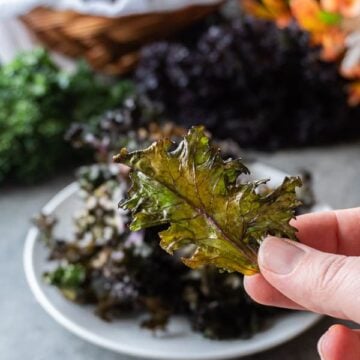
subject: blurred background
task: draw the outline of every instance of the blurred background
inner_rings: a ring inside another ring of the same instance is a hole
[[[243,291],[241,275],[221,274],[210,268],[194,273],[159,249],[156,232],[147,232],[134,239],[126,227],[128,219],[116,209],[121,192],[128,187],[124,169],[112,163],[112,157],[124,145],[133,151],[165,136],[178,140],[191,125],[202,124],[229,157],[241,157],[249,164],[262,163],[288,174],[301,174],[306,185],[300,196],[305,206],[298,213],[308,212],[320,204],[335,208],[357,207],[360,201],[360,1],[320,0],[171,0],[42,0],[0,0],[0,228],[3,239],[0,255],[0,316],[0,352],[5,360],[36,359],[128,359],[127,356],[96,347],[68,332],[43,311],[28,287],[23,268],[23,251],[28,228],[38,229],[36,240],[42,256],[32,254],[39,281],[45,289],[49,288],[66,303],[74,303],[76,308],[91,305],[87,315],[116,328],[124,317],[140,313],[147,315],[139,323],[147,332],[163,330],[175,314],[186,318],[192,331],[208,341],[249,341],[261,332],[265,337],[272,323],[287,313],[254,304]],[[278,358],[307,360],[318,359],[315,342],[334,320],[325,318],[303,335],[272,350],[247,357],[252,360],[261,360]],[[73,181],[76,189],[62,202],[69,204],[67,214],[40,210],[56,194]],[[76,196],[80,199],[76,206],[71,202]]]

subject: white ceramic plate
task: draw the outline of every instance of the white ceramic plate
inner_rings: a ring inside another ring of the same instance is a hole
[[[289,313],[275,319],[271,326],[248,340],[216,341],[203,338],[201,334],[193,332],[185,318],[176,317],[171,320],[166,333],[156,336],[149,331],[139,327],[140,319],[133,316],[109,323],[103,321],[94,315],[92,307],[85,307],[69,302],[53,287],[46,285],[42,280],[42,274],[49,265],[46,259],[48,251],[39,239],[39,231],[34,227],[28,232],[24,252],[24,264],[27,280],[34,295],[43,308],[58,322],[73,333],[90,342],[108,349],[118,352],[149,359],[185,360],[217,360],[243,356],[260,352],[290,340],[306,330],[319,320],[320,316],[312,313],[300,312]],[[58,193],[44,208],[45,213],[53,213],[61,220],[58,229],[58,235],[65,236],[71,234],[71,214],[80,204],[75,194],[78,188],[75,182]],[[270,184],[278,185],[286,175],[280,171],[259,163],[249,166],[255,178],[271,178]]]

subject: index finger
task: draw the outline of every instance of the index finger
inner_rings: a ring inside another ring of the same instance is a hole
[[[299,216],[292,223],[298,230],[297,236],[302,243],[319,250],[325,252],[350,256],[360,256],[360,208],[349,209],[314,213]]]

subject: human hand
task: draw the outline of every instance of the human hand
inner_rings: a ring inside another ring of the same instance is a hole
[[[293,224],[298,230],[299,243],[289,240],[280,240],[274,237],[266,238],[260,247],[258,259],[261,273],[253,276],[245,276],[245,289],[254,300],[262,304],[280,307],[303,310],[304,309],[360,323],[360,208],[310,214],[299,216]],[[360,332],[353,330],[341,325],[333,325],[320,339],[318,345],[319,352],[322,360],[349,360],[360,359]]]

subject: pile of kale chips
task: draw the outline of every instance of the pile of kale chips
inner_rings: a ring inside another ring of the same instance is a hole
[[[49,261],[56,264],[55,270],[45,273],[44,277],[47,282],[57,287],[68,300],[83,304],[93,304],[97,315],[108,321],[118,319],[129,314],[142,315],[139,325],[155,330],[164,330],[170,317],[175,314],[181,314],[189,320],[193,329],[212,339],[248,338],[265,327],[269,320],[284,310],[265,307],[254,303],[245,292],[243,285],[243,274],[221,272],[213,266],[206,266],[199,269],[191,269],[183,265],[179,257],[167,255],[160,247],[158,233],[167,227],[163,225],[131,233],[129,226],[131,219],[127,212],[120,213],[117,205],[129,188],[128,168],[111,162],[112,157],[123,145],[132,150],[144,148],[154,141],[166,137],[180,141],[185,130],[171,123],[157,123],[153,120],[159,118],[159,110],[143,96],[135,95],[124,100],[121,107],[105,114],[97,124],[87,125],[79,124],[72,127],[66,136],[76,147],[89,147],[95,151],[98,164],[81,168],[78,173],[79,195],[82,200],[82,207],[73,215],[74,232],[71,238],[65,239],[56,236],[57,219],[48,214],[40,214],[35,220],[49,249]],[[308,211],[314,201],[310,191],[304,202],[304,207],[298,211]],[[310,189],[305,185],[302,189]]]

